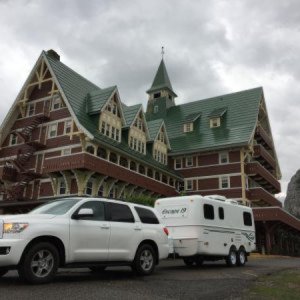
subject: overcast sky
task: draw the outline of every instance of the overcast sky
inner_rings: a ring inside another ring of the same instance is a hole
[[[283,176],[281,183],[285,195],[288,181],[300,166],[299,159],[300,141],[299,137],[300,121],[300,108],[298,104],[300,100],[300,1],[278,0],[221,1],[157,0],[68,1],[52,0],[35,1],[25,0],[0,0],[0,84],[1,100],[0,121],[2,121],[42,50],[55,49],[61,56],[61,60],[82,75],[101,87],[118,85],[122,101],[128,104],[144,103],[144,109],[148,96],[144,93],[150,86],[161,57],[161,46],[165,46],[165,61],[174,90],[178,94],[177,103],[182,103],[259,86],[263,86],[274,139]]]

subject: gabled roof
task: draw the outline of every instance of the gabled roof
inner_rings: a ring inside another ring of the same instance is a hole
[[[123,103],[122,102],[123,111],[127,126],[131,126],[138,112],[142,107],[142,104],[139,104],[131,106],[127,106]]]
[[[212,111],[208,116],[210,118],[216,118],[221,117],[226,113],[227,109],[226,107],[221,107],[223,108],[217,108]]]
[[[162,59],[159,66],[152,84],[151,88],[147,90],[147,93],[155,92],[156,91],[166,88],[170,90],[174,95],[175,97],[177,96],[173,90],[167,71],[166,67],[164,63],[164,60]]]
[[[116,86],[112,86],[104,89],[100,89],[94,90],[88,93],[86,100],[86,103],[87,113],[92,114],[99,113],[108,100],[112,95],[116,89],[117,88]]]
[[[86,97],[89,93],[96,96],[98,92],[100,93],[101,89],[65,65],[60,61],[43,51],[42,55],[49,64],[51,73],[57,81],[66,99],[66,103],[72,115],[74,116],[78,123],[78,127],[82,129],[92,139],[99,143],[104,144],[118,150],[119,152],[133,157],[149,165],[154,166],[159,169],[178,178],[181,178],[177,173],[166,166],[161,164],[155,160],[149,152],[145,155],[133,150],[129,147],[127,141],[122,140],[121,144],[101,134],[98,129],[98,115],[90,115],[86,113]]]
[[[158,120],[147,121],[147,124],[149,129],[150,141],[154,141],[164,121],[163,119],[156,119]]]
[[[230,94],[174,106],[168,109],[165,121],[166,126],[173,154],[178,154],[191,153],[194,151],[202,151],[211,150],[244,145],[248,145],[252,136],[256,125],[260,101],[263,96],[263,89],[261,87],[252,89]],[[228,108],[220,127],[212,129],[210,127],[208,118],[215,109],[224,109],[224,107]],[[201,118],[197,125],[192,132],[183,133],[183,122],[187,117],[197,112],[201,112]]]
[[[197,112],[198,113],[193,113],[189,115],[186,117],[185,116],[184,123],[195,122],[201,115],[201,113]]]

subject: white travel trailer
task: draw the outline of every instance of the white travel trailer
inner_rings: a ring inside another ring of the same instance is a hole
[[[182,257],[186,265],[201,265],[204,260],[216,260],[225,259],[228,266],[243,266],[247,260],[247,256],[249,256],[251,251],[255,250],[255,231],[253,215],[251,208],[240,204],[236,201],[228,199],[222,196],[205,196],[196,195],[192,196],[184,196],[158,199],[155,203],[155,207],[169,231],[170,253]]]

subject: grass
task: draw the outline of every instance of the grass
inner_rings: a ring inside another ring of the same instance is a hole
[[[255,284],[251,287],[247,291],[244,295],[243,299],[262,299],[287,300],[300,299],[300,269],[296,269],[294,270],[287,270],[281,271],[275,274],[271,274],[260,277]]]

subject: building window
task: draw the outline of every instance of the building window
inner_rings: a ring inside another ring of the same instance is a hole
[[[227,176],[223,176],[221,177],[220,178],[220,188],[222,189],[226,189],[230,188],[230,184],[229,177]]]
[[[158,106],[156,104],[154,107],[154,113],[158,113]]]
[[[116,140],[119,141],[120,141],[120,130],[118,129],[116,129]]]
[[[183,127],[183,131],[185,132],[189,132],[193,131],[193,123],[185,123]]]
[[[210,128],[213,128],[220,127],[220,118],[211,118],[210,121]]]
[[[86,152],[91,154],[94,155],[95,154],[95,150],[94,146],[91,145],[87,146],[86,151]]]
[[[27,107],[27,116],[31,116],[34,115],[35,111],[35,107],[34,103],[29,103],[29,105]]]
[[[193,180],[186,180],[186,190],[193,190]]]
[[[89,180],[86,185],[86,189],[85,193],[88,195],[92,195],[93,183],[93,181],[91,180]]]
[[[52,138],[57,136],[57,124],[51,124],[50,126],[49,124],[48,131],[48,138]]]
[[[186,158],[186,167],[190,167],[193,166],[193,157],[191,156],[187,157]]]
[[[105,134],[106,123],[103,121],[101,125],[101,133],[104,134]]]
[[[65,182],[64,180],[60,180],[59,185],[59,189],[58,191],[60,195],[66,194],[66,187]]]
[[[103,197],[104,190],[103,185],[101,185],[98,190],[98,191],[97,195],[101,197]]]
[[[219,153],[219,163],[221,164],[225,164],[229,162],[229,157],[228,152],[223,152]]]
[[[72,120],[69,120],[65,121],[65,134],[69,134],[71,132]]]
[[[61,108],[62,106],[63,108],[63,103],[61,97],[59,95],[55,95],[53,98],[52,103],[52,110],[56,110]]]
[[[245,227],[246,226],[252,226],[252,217],[250,213],[248,212],[243,212],[243,218]]]
[[[106,136],[108,136],[109,138],[110,134],[110,124],[106,124]]]
[[[175,161],[175,169],[181,169],[182,167],[182,158],[176,158]]]
[[[67,148],[62,150],[62,155],[64,156],[71,155],[71,148]]]
[[[10,146],[12,146],[17,144],[17,136],[14,134],[10,134],[10,144],[9,142]]]
[[[112,126],[111,137],[113,139],[115,139],[115,129],[116,131],[115,127]]]

